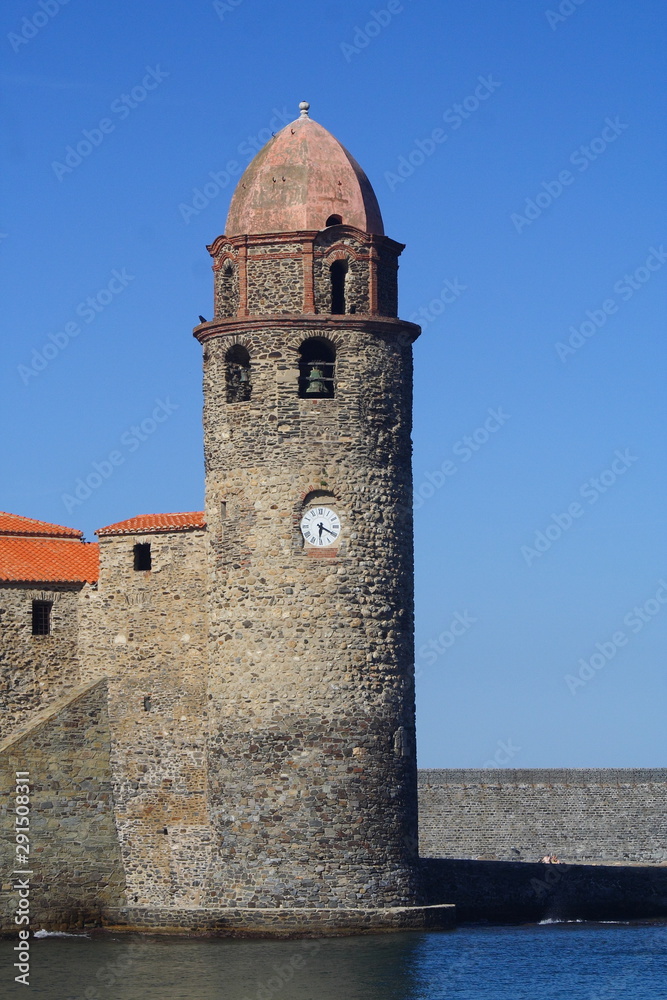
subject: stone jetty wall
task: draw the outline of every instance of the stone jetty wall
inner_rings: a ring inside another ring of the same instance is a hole
[[[427,857],[536,862],[549,853],[568,863],[651,864],[667,862],[667,769],[581,769],[428,769],[419,771],[419,814],[420,856]]]

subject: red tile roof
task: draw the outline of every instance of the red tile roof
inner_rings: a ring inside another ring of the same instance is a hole
[[[188,512],[184,513],[174,513],[142,515],[109,525],[94,532],[100,537],[113,535],[170,532],[205,527],[205,517],[204,512]]]
[[[342,211],[342,223],[360,229],[365,233],[384,234],[384,228],[377,199],[369,180],[358,163],[331,133],[304,113],[269,140],[247,167],[236,187],[231,202],[224,231],[225,235],[283,233],[307,230],[320,230],[328,225],[327,217]],[[286,183],[274,183],[281,177]]]
[[[99,545],[95,543],[86,543],[76,538],[12,537],[0,536],[0,581],[45,583],[50,582],[94,582],[98,579],[99,567]]]
[[[83,538],[83,531],[0,511],[0,535],[44,536],[49,537],[60,537]]]

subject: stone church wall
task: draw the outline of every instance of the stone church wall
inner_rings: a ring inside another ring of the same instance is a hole
[[[215,288],[214,296],[216,317],[232,317],[238,313],[239,299],[238,269],[232,261],[227,261],[220,270],[216,271],[214,276]]]
[[[125,903],[123,872],[114,819],[110,759],[110,743],[105,682],[99,682],[78,690],[70,701],[59,703],[35,717],[31,725],[0,745],[0,867],[2,882],[0,929],[16,934],[15,914],[18,902],[15,871],[16,818],[15,773],[29,771],[30,798],[27,830],[30,842],[30,928],[35,931],[45,924],[52,929],[69,928],[97,922],[103,909]]]
[[[247,262],[248,288],[248,309],[251,315],[281,314],[300,313],[303,306],[304,275],[300,244],[279,244],[274,247],[270,245],[251,247]],[[266,268],[267,257],[273,254],[271,266]]]
[[[209,864],[208,845],[209,836],[205,750],[206,708],[206,629],[204,613],[206,562],[203,529],[100,537],[100,576],[98,589],[90,594],[82,627],[82,675],[86,681],[108,675],[111,752],[117,820],[128,888],[128,902],[143,905],[201,905]],[[151,544],[151,570],[134,570],[133,553],[135,544]]]
[[[0,740],[7,737],[33,714],[61,697],[79,683],[78,666],[78,636],[80,597],[83,588],[81,584],[7,584],[0,586]],[[32,600],[53,601],[51,617],[51,635],[32,635]]]
[[[420,853],[421,857],[536,862],[546,854],[554,854],[564,863],[667,863],[667,768],[657,769],[558,769],[420,770],[419,775],[419,813]]]

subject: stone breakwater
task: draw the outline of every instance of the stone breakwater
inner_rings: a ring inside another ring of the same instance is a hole
[[[547,854],[554,854],[563,862],[575,864],[659,864],[667,861],[667,768],[649,769],[427,769],[419,771],[419,815],[420,855],[427,857],[535,862]]]

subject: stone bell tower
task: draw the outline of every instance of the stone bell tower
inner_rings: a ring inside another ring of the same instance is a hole
[[[272,138],[245,170],[232,199],[225,233],[210,246],[215,280],[215,317],[194,330],[204,352],[206,515],[209,537],[208,766],[211,816],[215,841],[208,893],[210,907],[381,908],[419,904],[413,662],[413,559],[411,483],[411,346],[420,328],[397,318],[397,261],[404,246],[385,236],[377,199],[363,170],[337,140],[310,117],[304,101],[299,118]]]

